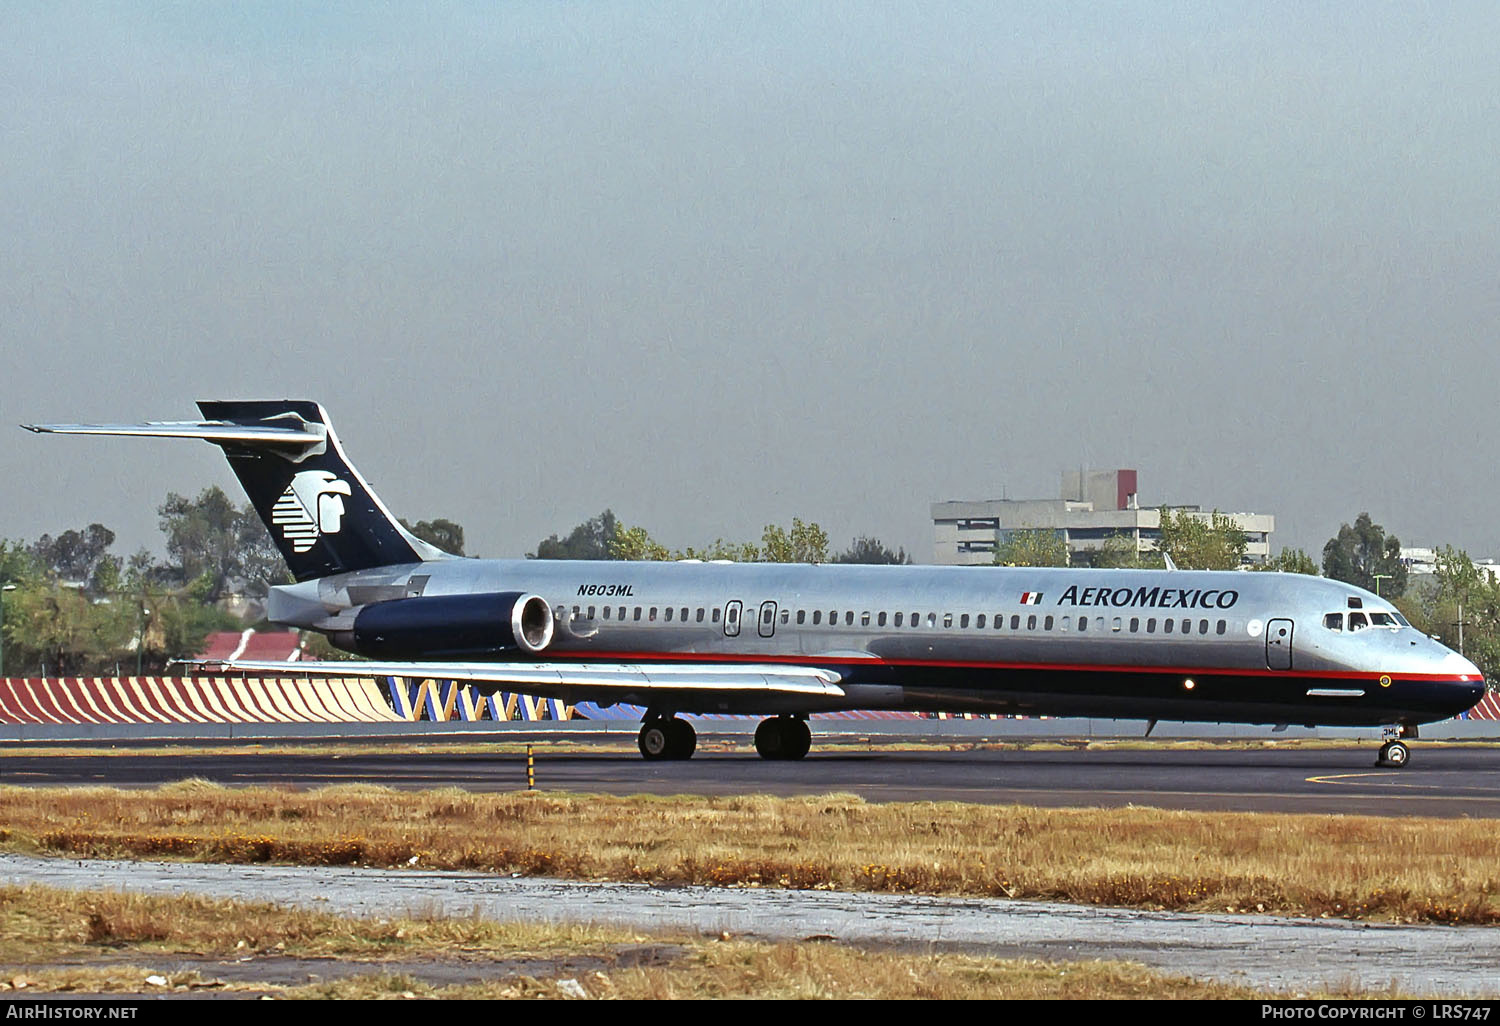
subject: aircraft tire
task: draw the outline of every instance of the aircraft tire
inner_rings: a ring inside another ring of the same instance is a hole
[[[693,727],[688,721],[675,717],[665,722],[671,738],[670,754],[666,757],[684,761],[692,756],[696,748],[696,732]]]
[[[664,718],[655,718],[644,721],[638,736],[638,747],[643,757],[649,761],[664,760],[672,757],[673,743],[673,731],[670,725],[672,721]]]
[[[799,760],[804,758],[810,750],[811,740],[810,730],[805,720],[795,719],[787,719],[783,721],[783,731],[787,747],[783,758],[790,760]]]
[[[1408,764],[1410,757],[1409,747],[1401,741],[1390,741],[1381,746],[1376,766],[1395,768],[1403,768]]]
[[[780,761],[797,760],[805,757],[810,748],[810,731],[804,721],[788,717],[778,717],[762,721],[755,733],[755,746],[758,753],[764,759]]]

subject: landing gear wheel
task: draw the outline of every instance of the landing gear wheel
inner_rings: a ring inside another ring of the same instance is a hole
[[[676,717],[654,717],[644,722],[638,736],[638,747],[643,757],[648,760],[680,760],[690,758],[696,747],[696,732],[689,722]]]
[[[810,731],[805,721],[788,717],[779,717],[763,721],[758,727],[755,736],[755,745],[759,756],[769,760],[799,760],[807,755],[811,742]]]
[[[1389,741],[1382,745],[1377,760],[1376,766],[1395,768],[1404,768],[1409,761],[1410,753],[1408,746],[1400,741]]]
[[[686,760],[692,756],[696,747],[696,732],[688,721],[675,717],[667,721],[671,734],[671,759]]]
[[[669,725],[672,721],[665,719],[652,719],[644,722],[638,736],[638,747],[643,757],[649,761],[661,760],[670,758],[672,749],[672,732]]]

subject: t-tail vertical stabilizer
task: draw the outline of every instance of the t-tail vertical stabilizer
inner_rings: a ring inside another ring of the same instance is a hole
[[[272,401],[199,401],[202,422],[155,422],[133,425],[26,425],[30,430],[55,433],[198,438],[220,446],[249,498],[298,582],[338,573],[449,557],[445,553],[410,534],[391,514],[346,457],[323,407],[312,401],[276,400]]]

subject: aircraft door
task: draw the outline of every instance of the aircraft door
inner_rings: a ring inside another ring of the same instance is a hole
[[[738,599],[727,603],[725,607],[724,624],[723,630],[726,637],[737,637],[740,632],[740,623],[742,604]]]
[[[1266,638],[1266,657],[1268,668],[1275,670],[1292,670],[1292,661],[1293,621],[1289,619],[1272,619],[1267,623]]]
[[[774,635],[776,621],[777,603],[773,601],[766,601],[761,604],[758,625],[758,630],[761,637],[769,638]]]

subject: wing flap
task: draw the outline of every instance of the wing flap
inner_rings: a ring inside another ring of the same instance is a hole
[[[224,671],[281,676],[392,677],[461,681],[561,693],[571,690],[618,690],[624,692],[762,693],[836,698],[845,695],[836,672],[814,667],[773,665],[655,664],[592,663],[588,664],[324,661],[275,662],[231,660],[193,664],[220,666]]]

